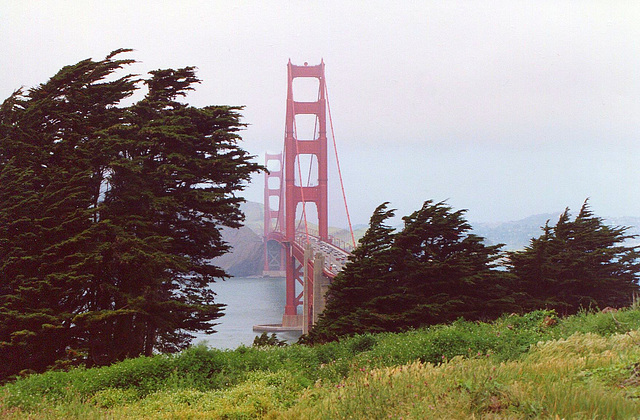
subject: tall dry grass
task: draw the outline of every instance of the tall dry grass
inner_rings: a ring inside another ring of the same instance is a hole
[[[338,385],[321,383],[303,393],[297,404],[278,416],[285,419],[527,419],[535,418],[598,419],[629,419],[640,418],[640,403],[636,398],[638,385],[627,381],[634,375],[633,366],[640,361],[640,332],[604,337],[593,334],[575,334],[569,338],[539,343],[521,360],[498,362],[485,356],[466,358],[458,357],[436,366],[430,363],[415,362],[401,366],[356,372]]]
[[[100,369],[78,369],[68,372],[51,372],[22,379],[0,388],[0,419],[281,419],[532,419],[640,419],[640,311],[629,310],[613,314],[585,313],[559,320],[545,310],[519,316],[506,316],[490,324],[462,322],[399,334],[364,335],[317,347],[293,346],[282,348],[241,348],[226,352],[197,346],[178,355],[134,359]]]

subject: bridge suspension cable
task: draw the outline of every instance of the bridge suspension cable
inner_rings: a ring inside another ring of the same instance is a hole
[[[341,170],[336,144],[336,140],[334,132],[334,128],[331,113],[327,83],[326,82],[326,75],[325,78],[325,97],[326,97],[328,113],[333,143],[338,172],[344,204],[348,223],[352,241],[354,249],[356,247],[356,243],[349,212],[347,201]]]

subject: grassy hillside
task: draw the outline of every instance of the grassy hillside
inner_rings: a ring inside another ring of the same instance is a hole
[[[363,335],[316,347],[294,345],[282,348],[247,348],[225,351],[196,347],[174,356],[161,355],[130,360],[105,368],[81,369],[30,376],[0,388],[0,418],[67,419],[184,418],[229,419],[233,418],[336,419],[508,418],[513,419],[538,418],[635,418],[640,416],[640,369],[640,310],[628,310],[615,313],[582,314],[562,320],[545,311],[518,316],[506,316],[491,324],[462,322],[399,334]]]

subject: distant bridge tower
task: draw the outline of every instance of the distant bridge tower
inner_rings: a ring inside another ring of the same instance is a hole
[[[265,175],[264,202],[264,246],[265,258],[263,273],[264,276],[273,277],[285,277],[285,250],[283,246],[284,236],[282,232],[284,231],[284,214],[283,207],[284,203],[283,190],[283,170],[282,153],[265,155],[265,166],[270,170]]]
[[[325,66],[323,60],[319,65],[309,66],[306,62],[304,66],[293,65],[289,59],[288,66],[288,80],[286,114],[284,155],[285,191],[285,241],[288,245],[286,256],[286,301],[283,326],[300,324],[297,308],[301,303],[302,295],[296,295],[296,283],[304,284],[304,270],[310,269],[303,267],[304,262],[294,256],[291,248],[296,239],[296,215],[300,203],[315,203],[318,220],[318,237],[323,241],[328,241],[328,214],[327,181],[328,174],[327,163],[327,135],[326,131]],[[295,78],[318,78],[318,97],[316,101],[306,102],[295,101],[293,83]],[[311,139],[299,139],[296,127],[296,115],[310,114],[316,117],[317,135]],[[302,177],[299,158],[304,155],[315,156],[317,164],[317,185],[302,185]],[[297,177],[299,184],[295,185]]]

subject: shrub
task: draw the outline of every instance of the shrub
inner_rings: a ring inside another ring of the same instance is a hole
[[[273,333],[269,336],[267,332],[263,332],[260,336],[255,336],[252,346],[255,347],[269,347],[273,346],[278,347],[283,347],[288,345],[286,340],[282,340],[278,339],[275,333]]]
[[[566,319],[558,319],[553,312],[539,311],[527,314],[504,316],[491,324],[459,320],[447,325],[434,326],[399,334],[366,334],[312,347],[297,344],[284,347],[243,347],[233,350],[220,350],[196,346],[175,355],[147,357],[132,359],[107,367],[87,369],[78,368],[65,372],[49,372],[24,378],[0,388],[0,417],[19,418],[30,411],[39,413],[56,408],[71,413],[74,405],[83,405],[90,412],[106,409],[124,410],[134,405],[147,414],[152,405],[171,407],[171,416],[179,418],[197,417],[190,405],[196,401],[201,410],[213,410],[205,401],[215,401],[226,406],[228,416],[244,416],[248,413],[267,413],[299,397],[302,389],[308,388],[310,393],[314,384],[340,386],[349,378],[377,369],[391,369],[416,362],[436,367],[453,365],[452,359],[497,364],[536,360],[530,353],[544,355],[547,348],[558,358],[577,359],[595,350],[608,351],[603,336],[640,329],[640,310],[623,310],[613,313],[582,313]],[[630,375],[640,355],[631,362],[602,367],[604,374],[595,374],[591,377],[614,377],[620,373]],[[470,387],[467,396],[475,396],[481,412],[496,390],[483,387],[479,391]],[[265,402],[274,395],[273,388],[290,394],[277,396],[285,399],[273,406]],[[233,409],[233,398],[243,392],[251,393],[251,398],[237,400],[244,408]],[[628,335],[613,335],[609,343],[614,343]],[[255,402],[257,409],[248,409]]]

